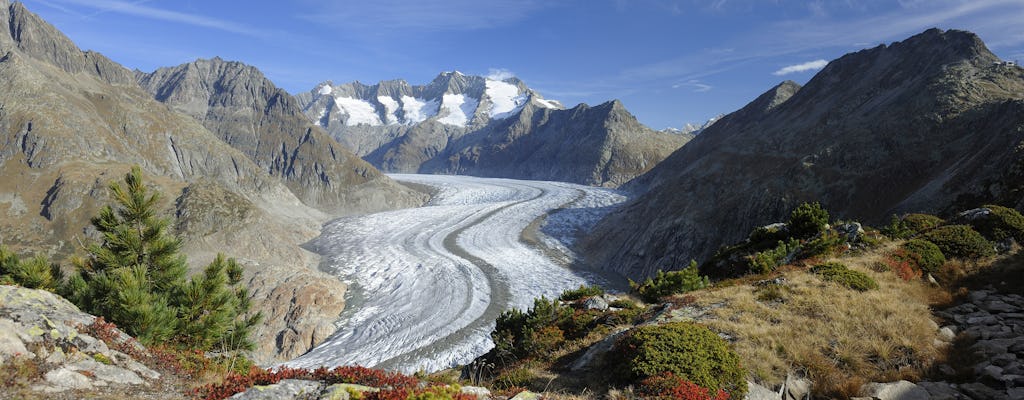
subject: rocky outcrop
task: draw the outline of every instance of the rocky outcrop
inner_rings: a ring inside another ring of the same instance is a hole
[[[918,383],[936,399],[996,399],[1024,397],[1024,327],[1024,298],[1018,294],[1004,294],[990,288],[970,292],[964,303],[935,313],[951,324],[942,328],[948,336],[956,334],[967,347],[959,357],[977,362],[972,365],[942,365],[937,369],[954,382],[966,379],[966,383],[934,382]]]
[[[755,227],[783,219],[795,206],[804,201],[818,201],[837,218],[854,218],[877,226],[894,213],[921,211],[935,213],[963,209],[995,201],[1024,208],[1019,192],[1024,182],[1020,173],[1024,150],[1016,150],[1024,140],[1024,69],[1002,64],[973,33],[932,29],[901,42],[852,53],[831,62],[802,88],[791,82],[782,83],[742,109],[718,121],[649,172],[624,187],[642,195],[603,221],[585,243],[591,265],[604,266],[638,279],[660,269],[681,269],[692,259],[704,261],[720,246],[742,239]]]
[[[0,285],[0,363],[31,365],[35,376],[23,376],[24,381],[15,383],[28,386],[27,391],[18,395],[16,387],[6,387],[7,394],[19,397],[35,394],[75,391],[80,394],[101,389],[105,391],[152,391],[145,388],[155,385],[162,375],[127,354],[111,348],[100,338],[91,335],[88,328],[96,318],[81,311],[71,303],[49,292],[4,285]],[[105,333],[126,341],[131,339],[115,328]],[[130,345],[133,351],[142,354],[147,350],[136,343]]]
[[[325,128],[344,145],[384,171],[452,174],[562,181],[616,187],[648,170],[691,138],[693,134],[656,132],[642,125],[616,100],[593,107],[582,104],[567,110],[556,102],[545,100],[515,77],[501,80],[454,73],[442,73],[429,85],[413,86],[403,81],[388,81],[369,86],[356,82],[343,85],[321,84],[309,92],[298,95],[308,117]]]
[[[394,182],[338,144],[318,126],[307,120],[295,98],[272,83],[256,67],[215,58],[210,60],[202,59],[175,67],[162,68],[148,74],[137,73],[138,82],[158,100],[194,118],[228,144],[244,153],[254,162],[273,176],[281,178],[285,185],[305,203],[334,215],[371,212],[420,205],[426,200],[423,195]]]

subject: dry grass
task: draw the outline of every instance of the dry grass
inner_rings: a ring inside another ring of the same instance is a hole
[[[750,282],[697,293],[698,305],[725,303],[725,307],[716,308],[709,312],[715,317],[705,322],[711,328],[735,338],[734,347],[756,380],[769,385],[781,384],[790,370],[807,374],[814,381],[817,394],[844,397],[854,395],[862,384],[871,381],[887,381],[919,377],[942,353],[934,344],[937,334],[929,306],[938,291],[919,281],[905,282],[889,272],[876,272],[870,267],[881,258],[885,250],[835,259],[851,268],[866,273],[879,283],[880,289],[859,292],[826,282],[799,268],[786,268],[779,274],[787,279],[785,284],[772,287],[758,286]]]

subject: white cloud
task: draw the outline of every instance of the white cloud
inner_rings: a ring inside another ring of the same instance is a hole
[[[111,12],[195,26],[255,37],[264,37],[268,36],[267,32],[229,21],[209,17],[201,15],[185,13],[141,5],[139,1],[134,3],[117,0],[59,0],[54,3],[62,3],[91,8],[101,12]],[[52,7],[56,7],[56,4],[48,4]]]
[[[795,73],[810,71],[816,71],[822,69],[827,65],[828,61],[821,59],[784,67],[774,72],[773,75],[780,76]]]
[[[507,79],[515,77],[515,74],[509,70],[501,68],[490,68],[487,77],[488,79],[501,81]]]

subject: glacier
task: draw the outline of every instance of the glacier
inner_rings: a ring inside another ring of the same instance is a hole
[[[337,332],[311,351],[284,364],[291,367],[311,368],[356,365],[389,369],[403,372],[434,371],[467,363],[494,347],[489,335],[499,314],[510,307],[526,309],[537,296],[555,297],[566,289],[602,282],[599,276],[568,269],[563,262],[573,257],[562,243],[576,231],[587,227],[627,198],[613,190],[566,183],[457,176],[392,174],[394,180],[428,186],[434,191],[431,202],[422,207],[338,219],[326,224],[321,236],[308,244],[323,256],[322,269],[350,283],[349,303],[338,324]],[[546,222],[535,233],[545,249],[523,242],[522,235],[538,220]],[[564,257],[551,257],[551,251],[562,252]]]

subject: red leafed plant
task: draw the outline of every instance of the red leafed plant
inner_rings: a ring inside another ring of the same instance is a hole
[[[886,257],[883,261],[895,274],[905,281],[908,281],[918,279],[922,276],[922,271],[914,267],[909,256],[907,256],[905,251],[901,249],[897,249],[892,255]]]
[[[708,389],[697,385],[681,377],[677,376],[670,372],[666,372],[661,374],[653,376],[642,381],[637,393],[646,398],[678,399],[683,400],[729,400],[729,394],[723,390],[719,389],[714,395],[710,394]]]
[[[403,399],[410,393],[415,392],[418,387],[418,379],[396,373],[377,370],[356,366],[346,366],[332,369],[320,368],[313,370],[286,368],[272,369],[251,368],[249,372],[245,374],[229,373],[222,382],[215,384],[208,384],[192,390],[193,397],[198,399],[213,400],[225,399],[237,393],[242,392],[255,385],[271,385],[286,379],[300,379],[320,381],[326,384],[345,383],[350,383],[385,389],[377,398],[392,398],[402,392],[406,394]]]

